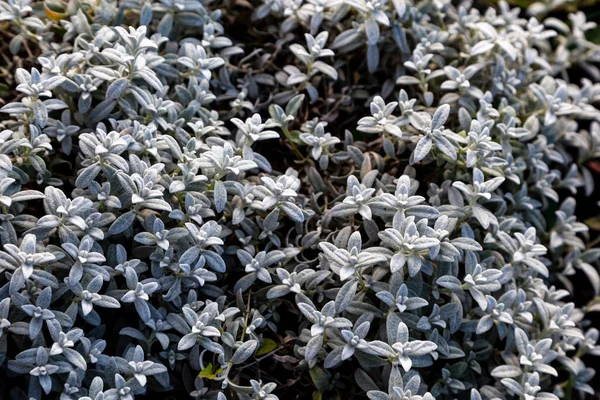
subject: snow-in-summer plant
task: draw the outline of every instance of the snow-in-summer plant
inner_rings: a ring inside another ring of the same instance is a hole
[[[0,399],[131,400],[135,398],[254,399],[487,400],[581,398],[598,390],[592,356],[600,355],[599,334],[589,313],[600,311],[599,250],[597,236],[581,219],[593,215],[596,202],[583,208],[576,198],[598,199],[595,185],[600,148],[600,47],[589,39],[595,26],[581,10],[560,21],[564,1],[539,1],[525,11],[501,1],[487,7],[483,3],[417,0],[100,0],[60,1],[0,0],[0,261]]]

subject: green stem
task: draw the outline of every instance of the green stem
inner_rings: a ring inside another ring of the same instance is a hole
[[[304,157],[292,139],[291,134],[288,129],[286,125],[282,125],[282,130],[287,140],[292,148],[301,160],[305,158]]]
[[[596,244],[600,243],[600,236],[598,236],[598,237],[589,243],[588,242],[587,248],[589,249],[593,248]]]
[[[564,396],[565,400],[571,400],[572,396],[572,391],[574,384],[574,380],[573,375],[570,375],[566,386],[564,390]]]

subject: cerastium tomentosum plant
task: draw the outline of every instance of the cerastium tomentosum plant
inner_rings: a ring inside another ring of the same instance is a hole
[[[600,249],[595,249],[574,197],[594,194],[593,162],[600,157],[600,47],[585,38],[594,26],[581,11],[570,15],[568,25],[550,14],[562,1],[537,2],[526,12],[502,2],[484,10],[468,1],[348,0],[259,0],[233,3],[216,0],[84,0],[67,4],[0,0],[0,29],[12,39],[0,46],[6,65],[1,74],[0,179],[0,381],[16,383],[0,385],[10,399],[131,400],[142,395],[205,399],[352,398],[387,399],[572,399],[576,393],[593,395],[594,369],[585,365],[588,355],[599,355],[598,330],[590,326],[585,313],[598,310]],[[573,277],[597,298],[576,298],[585,308],[575,308]]]

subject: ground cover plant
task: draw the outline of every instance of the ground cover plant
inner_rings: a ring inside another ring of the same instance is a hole
[[[135,398],[254,399],[368,399],[372,400],[497,399],[549,400],[594,397],[594,356],[600,355],[596,314],[600,309],[597,185],[600,153],[600,47],[592,39],[599,31],[575,2],[544,0],[515,7],[504,2],[488,4],[442,0],[45,0],[0,0],[0,359],[0,399],[131,400]]]

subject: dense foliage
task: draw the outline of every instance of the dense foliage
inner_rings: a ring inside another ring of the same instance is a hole
[[[597,271],[600,254],[576,213],[576,195],[594,195],[594,174],[588,166],[600,153],[600,46],[586,40],[586,32],[596,27],[579,11],[564,21],[547,14],[565,1],[537,2],[525,11],[500,2],[497,7],[475,8],[469,1],[427,0],[234,0],[87,0],[31,2],[27,0],[0,0],[0,33],[5,38],[0,83],[4,98],[0,131],[0,381],[1,399],[130,400],[144,395],[202,399],[322,399],[421,400],[461,398],[547,400],[593,394],[594,369],[585,365],[588,355],[600,355],[599,332],[589,324],[588,313],[599,309],[600,278]],[[570,300],[588,290],[593,294],[580,309]]]

